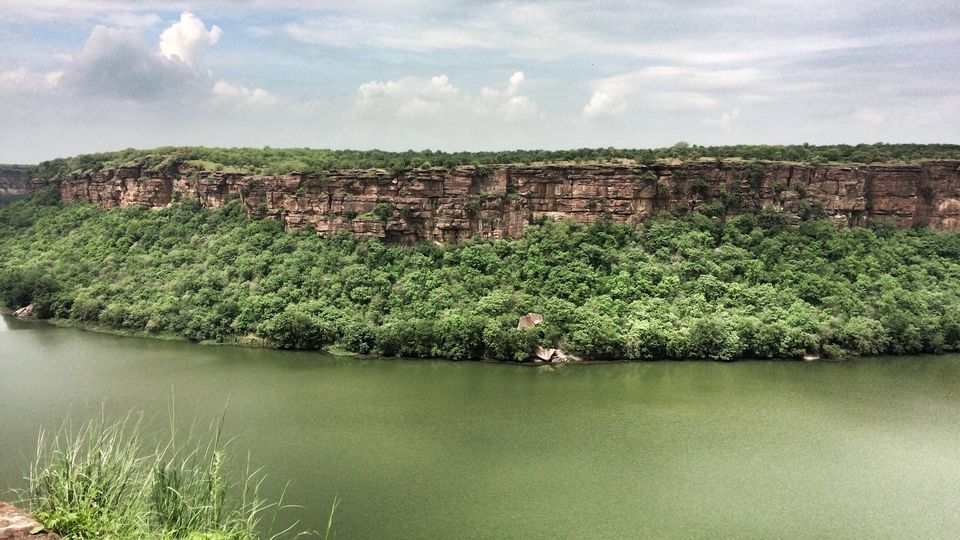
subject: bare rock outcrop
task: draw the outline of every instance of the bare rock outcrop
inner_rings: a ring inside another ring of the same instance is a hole
[[[0,167],[0,196],[22,195],[29,192],[28,183],[28,175],[25,170],[17,168],[12,168]]]
[[[29,515],[11,504],[4,502],[0,502],[0,540],[19,540],[23,539],[46,540],[55,540],[61,538],[58,535],[44,528],[45,527]]]
[[[603,219],[636,224],[660,210],[702,210],[715,215],[730,215],[769,208],[785,211],[794,221],[813,216],[829,217],[842,226],[863,226],[881,218],[902,227],[925,223],[936,229],[960,230],[960,161],[932,161],[914,164],[884,164],[849,166],[789,163],[704,160],[684,163],[574,165],[570,164],[522,165],[420,169],[397,174],[380,169],[352,169],[331,171],[322,175],[293,174],[274,176],[202,171],[185,164],[175,171],[154,172],[136,167],[124,167],[92,173],[72,174],[58,181],[61,194],[65,201],[86,201],[106,207],[137,205],[160,208],[178,200],[195,199],[204,207],[215,208],[237,198],[250,214],[281,220],[287,228],[311,228],[325,235],[343,230],[403,243],[423,241],[456,242],[471,238],[519,238],[528,226],[544,219],[570,219],[584,223]],[[37,181],[29,186],[34,189],[46,184]]]
[[[537,345],[532,352],[532,358],[535,363],[541,363],[546,362],[554,364],[559,363],[566,363],[572,359],[559,349],[555,348],[549,348]],[[517,329],[531,328],[540,324],[544,321],[544,317],[541,313],[530,312],[520,317],[518,321]]]
[[[543,322],[544,318],[542,314],[538,313],[531,312],[524,315],[519,318],[517,328],[518,329],[528,328],[536,326]]]

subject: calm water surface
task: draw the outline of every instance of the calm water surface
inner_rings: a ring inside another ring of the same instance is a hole
[[[19,486],[41,426],[57,429],[66,417],[87,418],[104,408],[112,415],[139,408],[159,427],[165,424],[173,395],[178,423],[207,422],[227,407],[226,431],[237,438],[235,450],[268,471],[267,490],[276,495],[288,480],[287,499],[305,507],[287,514],[306,528],[322,529],[333,497],[343,498],[335,522],[338,538],[790,537],[960,537],[960,356],[864,359],[841,363],[747,362],[734,363],[674,362],[566,366],[558,370],[489,364],[344,358],[321,354],[204,346],[98,334],[6,319],[0,325],[0,488]]]

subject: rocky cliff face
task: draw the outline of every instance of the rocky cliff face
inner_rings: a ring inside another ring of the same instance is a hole
[[[289,228],[311,227],[323,235],[343,230],[403,242],[429,241],[454,242],[470,238],[519,238],[527,226],[541,219],[572,219],[583,223],[605,218],[634,224],[660,210],[687,209],[727,215],[770,207],[787,212],[796,219],[816,215],[828,216],[843,226],[861,226],[877,219],[887,219],[902,227],[924,222],[937,229],[960,229],[960,161],[936,161],[908,165],[816,166],[799,164],[702,161],[645,166],[628,164],[462,167],[452,170],[417,170],[395,175],[383,170],[338,170],[322,176],[300,175],[264,176],[198,171],[186,166],[167,173],[150,172],[133,167],[69,176],[58,183],[64,201],[87,201],[106,207],[137,205],[160,208],[180,199],[195,198],[205,207],[216,208],[237,197],[250,213],[280,219]]]
[[[26,171],[18,169],[12,169],[0,168],[0,196],[22,195],[28,192],[27,182],[28,178]]]

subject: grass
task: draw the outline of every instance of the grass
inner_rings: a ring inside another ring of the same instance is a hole
[[[372,212],[367,212],[357,215],[354,219],[358,221],[374,222],[381,221],[380,217]]]
[[[207,160],[196,159],[192,160],[187,160],[183,162],[205,171],[220,171],[228,173],[235,173],[252,174],[256,171],[249,167],[242,167],[230,166]]]
[[[205,443],[196,438],[192,430],[182,445],[171,422],[170,435],[155,442],[142,434],[141,417],[130,413],[118,421],[90,420],[75,429],[68,423],[55,433],[40,432],[36,459],[29,471],[28,488],[20,493],[21,500],[41,523],[68,539],[112,539],[141,538],[207,540],[274,538],[309,535],[305,532],[294,532],[297,523],[274,533],[278,513],[285,508],[282,495],[278,502],[269,502],[261,496],[260,489],[265,476],[261,470],[251,468],[248,461],[239,480],[232,480],[230,442],[222,439],[223,416],[212,423]],[[335,509],[340,500],[335,500],[329,518],[325,537],[329,538]]]

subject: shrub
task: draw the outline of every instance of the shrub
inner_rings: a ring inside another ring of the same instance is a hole
[[[659,198],[667,198],[669,195],[669,186],[667,182],[658,180],[657,182],[656,195]]]
[[[54,300],[61,287],[54,279],[41,270],[35,268],[22,270],[9,270],[0,274],[0,298],[8,308],[18,308],[30,304],[34,304],[34,314],[40,318],[47,318],[52,315]]]
[[[307,313],[297,306],[293,305],[260,325],[258,333],[279,348],[290,349],[320,349],[336,341],[336,330],[332,325],[316,316]]]
[[[732,322],[728,317],[721,315],[709,315],[696,320],[691,327],[688,339],[688,353],[695,357],[708,358],[719,360],[731,360],[740,356],[745,351],[745,346]]]
[[[392,203],[377,203],[372,213],[378,220],[383,221],[387,221],[393,218],[393,214],[394,208]]]
[[[741,202],[741,199],[739,194],[735,192],[731,192],[726,189],[721,189],[720,194],[719,192],[720,201],[726,209],[735,209],[739,207]]]
[[[709,185],[704,179],[700,178],[696,178],[693,182],[691,186],[692,192],[699,195],[705,199],[709,194]]]
[[[884,328],[879,321],[862,316],[854,316],[846,321],[836,336],[838,343],[846,350],[856,354],[880,354],[886,350],[888,343],[888,337]]]
[[[748,183],[755,190],[759,190],[762,188],[766,175],[766,168],[762,165],[758,163],[754,163],[749,166]]]
[[[340,345],[349,351],[363,354],[367,354],[374,350],[376,343],[376,333],[365,323],[357,321],[345,324],[343,328],[341,337],[339,341]]]
[[[462,360],[479,359],[483,357],[484,345],[483,346],[484,321],[481,317],[473,316],[455,315],[443,319],[438,322],[435,328],[437,342],[435,347],[431,352],[431,356],[446,358],[454,360]]]
[[[475,217],[479,212],[481,207],[481,203],[476,200],[471,200],[465,203],[465,210],[467,215],[471,217]]]

